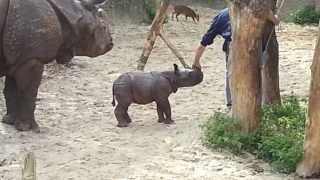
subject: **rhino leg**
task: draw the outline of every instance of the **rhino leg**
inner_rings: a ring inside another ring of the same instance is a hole
[[[39,86],[42,78],[43,68],[43,63],[35,60],[31,60],[33,61],[29,61],[17,69],[14,75],[17,83],[18,90],[17,94],[18,100],[17,98],[18,110],[17,117],[15,122],[15,126],[17,130],[23,131],[32,130],[39,133],[39,127],[35,120],[34,114],[35,108],[35,103],[38,91]]]
[[[9,76],[6,76],[5,83],[5,87],[3,92],[5,97],[7,110],[7,114],[3,117],[2,122],[8,124],[12,125],[16,122],[15,121],[17,110],[17,87],[15,79]]]
[[[164,123],[165,119],[163,109],[162,111],[161,107],[159,103],[157,103],[157,107],[158,119],[159,117],[158,122],[160,123]]]
[[[125,114],[125,118],[128,123],[131,123],[132,121],[128,113],[128,107]]]
[[[118,122],[118,127],[128,127],[129,121],[131,121],[131,120],[127,112],[128,108],[128,106],[124,106],[121,104],[117,104],[117,105],[114,111],[116,118]]]
[[[166,117],[164,121],[165,124],[173,124],[174,122],[171,118],[171,109],[170,104],[168,99],[166,99],[164,100],[158,101],[158,103],[160,106],[160,108],[164,113]]]

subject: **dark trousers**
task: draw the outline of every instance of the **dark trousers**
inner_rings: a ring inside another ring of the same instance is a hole
[[[229,71],[229,54],[230,50],[229,52],[230,47],[229,49],[231,42],[229,41],[225,41],[223,45],[223,51],[224,51],[226,55],[226,60],[225,58],[226,64],[226,83],[225,88],[226,102],[227,106],[231,106],[232,104],[231,90],[230,86]]]

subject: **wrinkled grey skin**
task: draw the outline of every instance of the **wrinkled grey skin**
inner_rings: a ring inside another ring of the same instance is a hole
[[[107,22],[98,9],[98,5],[106,0],[4,0],[0,0],[0,77],[5,75],[5,83],[4,94],[6,102],[7,112],[3,119],[3,122],[15,126],[15,128],[22,131],[31,130],[38,132],[39,128],[34,118],[35,102],[42,75],[44,64],[55,61],[62,63],[70,61],[74,55],[94,57],[104,54],[112,49],[113,45]]]
[[[174,64],[174,71],[156,72],[145,73],[141,72],[133,72],[122,74],[119,78],[114,81],[113,86],[113,97],[115,97],[118,103],[114,111],[116,118],[118,122],[118,127],[127,127],[131,120],[128,114],[128,108],[132,103],[141,104],[147,104],[155,101],[157,105],[157,110],[159,119],[158,122],[161,123],[170,124],[174,122],[171,118],[171,109],[170,104],[168,98],[171,93],[175,93],[180,87],[189,87],[194,86],[202,82],[203,78],[203,73],[199,70],[186,69],[180,70],[176,64]],[[115,100],[113,99],[112,105],[115,106]]]

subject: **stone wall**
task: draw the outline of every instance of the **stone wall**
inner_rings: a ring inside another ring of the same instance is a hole
[[[145,0],[110,0],[107,4],[105,8],[109,17],[114,24],[129,23],[140,23],[148,20],[148,16],[147,16]]]
[[[149,3],[159,4],[160,0],[110,0],[106,6],[106,9],[109,16],[114,24],[129,23],[137,23],[146,22],[150,21],[147,10],[147,3],[151,4]],[[320,11],[320,0],[286,0],[285,4],[282,10],[280,15],[283,17],[287,16],[291,13],[307,5],[315,5]],[[227,6],[224,0],[171,0],[170,2],[173,4],[199,6],[211,8],[216,9],[222,9]]]
[[[315,3],[317,10],[319,10],[320,12],[320,0],[314,0],[315,2]]]
[[[105,8],[113,24],[130,23],[137,23],[146,22],[150,21],[148,14],[148,10],[147,8],[151,6],[159,5],[160,1],[161,0],[109,0]],[[172,0],[169,2],[173,4],[194,5],[199,6],[210,7],[216,9],[221,9],[226,6],[223,0],[210,0],[212,1],[204,0]]]

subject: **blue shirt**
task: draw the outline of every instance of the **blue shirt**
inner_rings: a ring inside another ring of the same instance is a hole
[[[228,8],[226,8],[219,12],[217,16],[215,16],[209,29],[203,37],[201,41],[201,45],[206,46],[210,45],[212,44],[214,39],[217,35],[221,35],[225,40],[226,41],[231,41],[232,32],[231,31],[231,26],[230,21],[229,12]]]

